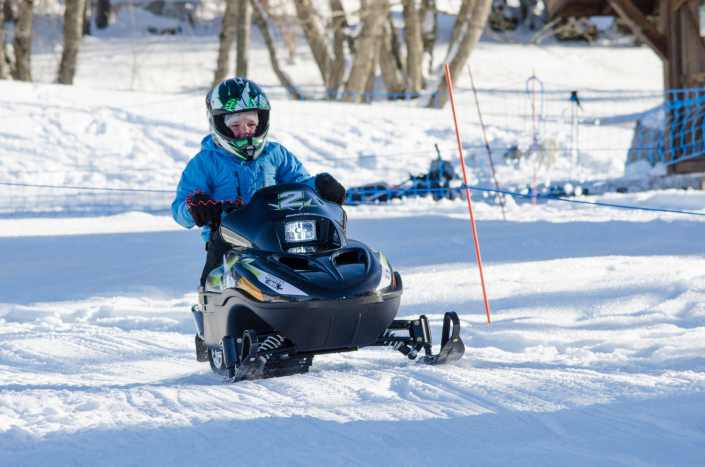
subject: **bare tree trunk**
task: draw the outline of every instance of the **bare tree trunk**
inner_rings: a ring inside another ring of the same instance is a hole
[[[18,13],[15,22],[15,38],[13,43],[13,47],[15,55],[15,66],[12,75],[15,80],[27,81],[31,81],[30,59],[31,53],[33,13],[33,0],[18,0]]]
[[[449,70],[452,81],[456,81],[462,71],[474,48],[481,36],[491,8],[492,0],[476,0],[476,1],[469,13],[470,17],[458,36],[456,43],[451,44],[445,63],[449,63]],[[444,74],[438,85],[437,92],[445,92],[447,89],[447,82]],[[448,100],[448,95],[438,95],[438,105],[443,106]]]
[[[424,0],[420,11],[421,31],[423,49],[423,53],[429,55],[428,71],[429,75],[433,73],[433,62],[434,50],[438,28],[438,13],[437,13],[435,0]]]
[[[395,63],[399,71],[404,77],[406,74],[406,62],[402,58],[402,54],[403,54],[400,41],[394,27],[393,20],[390,13],[388,20],[391,33],[390,37],[391,51],[395,61]]]
[[[221,31],[219,38],[220,42],[217,63],[212,87],[225,80],[230,68],[229,54],[234,40],[237,22],[238,4],[238,0],[227,0],[226,5],[226,9],[223,17]]]
[[[332,60],[329,52],[326,38],[322,33],[315,15],[311,0],[294,0],[297,12],[298,19],[303,29],[306,38],[321,73],[325,88],[328,90],[337,90],[331,86],[331,66]]]
[[[3,4],[2,19],[2,23],[6,23],[12,21],[13,21],[13,19],[12,0],[4,0]]]
[[[63,30],[64,34],[64,48],[58,74],[58,83],[72,85],[78,54],[83,31],[83,22],[85,11],[85,6],[86,0],[65,0],[65,9]]]
[[[10,0],[5,0],[2,3],[2,11],[0,11],[0,79],[5,80],[9,78],[9,70],[7,65],[6,46],[6,41],[7,35],[5,32],[5,23],[11,20],[11,10],[7,8],[9,4]],[[9,18],[7,17],[9,12]]]
[[[91,0],[84,0],[84,10],[83,15],[84,19],[83,24],[83,35],[91,35],[91,19],[90,15],[92,11],[90,7]]]
[[[236,71],[236,77],[247,78],[248,58],[249,54],[252,10],[250,0],[238,0],[237,37],[237,48]]]
[[[360,102],[370,103],[370,97],[369,95],[373,93],[376,80],[376,74],[377,64],[379,60],[379,47],[375,47],[376,52],[373,58],[373,64],[371,68],[365,84],[364,93],[368,95],[368,96],[360,98]]]
[[[377,63],[375,59],[378,55],[378,51],[382,44],[382,38],[384,34],[384,23],[387,19],[389,12],[389,5],[388,0],[370,0],[369,5],[362,19],[364,23],[357,40],[356,48],[356,52],[348,80],[344,91],[354,93],[361,93],[365,91],[371,71],[373,73]],[[344,101],[349,102],[355,102],[355,96],[344,96]]]
[[[5,50],[6,48],[6,34],[3,29],[3,24],[0,20],[0,80],[5,80],[9,78],[9,74],[7,64],[7,59]]]
[[[419,93],[423,84],[422,65],[423,52],[421,30],[418,11],[415,4],[415,0],[403,0],[403,13],[405,25],[406,45],[407,45],[406,90],[407,93]]]
[[[393,38],[395,34],[391,21],[387,21],[383,27],[385,32],[380,50],[379,62],[382,76],[388,93],[404,93],[404,86],[397,62],[393,52]]]
[[[266,8],[262,4],[263,11],[267,14],[266,21],[272,20],[280,32],[287,48],[289,63],[294,65],[296,57],[296,53],[298,45],[299,30],[297,26],[299,26],[299,21],[294,17],[289,16],[286,11],[280,12],[279,14],[273,15],[270,9]]]
[[[99,29],[103,29],[107,27],[111,8],[110,4],[110,0],[97,0],[96,23],[96,27]]]
[[[253,17],[255,24],[260,30],[262,34],[269,53],[271,65],[281,85],[289,89],[290,96],[295,99],[300,99],[301,97],[299,93],[294,90],[295,87],[289,77],[280,69],[276,55],[276,50],[266,22],[268,16],[259,0],[252,0],[253,12]]]
[[[463,0],[458,14],[451,33],[451,37],[449,43],[450,48],[457,40],[459,35],[465,24],[469,18],[469,12],[473,9],[475,4],[477,0]]]
[[[330,4],[332,15],[333,45],[334,59],[330,73],[329,85],[331,90],[337,90],[340,86],[344,77],[345,65],[344,47],[345,37],[344,28],[348,27],[346,15],[341,0],[330,0]]]

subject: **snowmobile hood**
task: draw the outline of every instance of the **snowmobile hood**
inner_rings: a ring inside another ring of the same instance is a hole
[[[214,282],[221,284],[236,284],[243,277],[261,292],[253,294],[264,301],[283,301],[327,300],[376,295],[395,290],[392,268],[383,254],[346,237],[346,213],[339,205],[321,199],[307,184],[283,184],[260,189],[245,207],[226,216],[221,224],[220,233],[224,241],[233,247],[230,271],[221,271],[223,279],[214,278]]]

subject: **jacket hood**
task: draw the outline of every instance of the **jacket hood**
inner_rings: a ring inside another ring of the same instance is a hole
[[[201,151],[213,151],[217,152],[222,155],[227,156],[231,156],[227,152],[216,146],[211,135],[207,135],[201,142]]]

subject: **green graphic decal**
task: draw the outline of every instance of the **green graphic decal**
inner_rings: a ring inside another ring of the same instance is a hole
[[[234,287],[235,281],[233,277],[232,267],[242,256],[233,250],[223,255],[223,264],[211,271],[207,277],[205,287],[208,292],[221,292],[226,288]]]
[[[295,287],[283,280],[273,275],[260,270],[250,264],[255,260],[251,259],[247,259],[240,262],[243,266],[255,275],[259,282],[265,285],[279,294],[290,295],[309,296],[306,293]]]
[[[298,210],[310,206],[312,201],[310,200],[305,200],[303,191],[292,191],[279,194],[279,204],[270,204],[271,207],[277,210]]]
[[[244,267],[251,272],[257,277],[260,277],[262,274],[262,272],[249,264],[255,260],[251,259],[247,259],[242,262],[243,267]]]
[[[208,284],[212,287],[217,288],[221,283],[221,274],[211,275],[215,272],[220,272],[218,271],[212,271],[209,275],[207,279]]]
[[[237,104],[240,100],[236,98],[231,98],[223,105],[223,109],[226,110],[231,111],[235,111],[237,108]]]

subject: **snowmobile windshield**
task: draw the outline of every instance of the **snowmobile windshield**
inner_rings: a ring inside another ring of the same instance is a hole
[[[304,184],[293,183],[276,185],[258,190],[245,207],[229,214],[222,220],[221,235],[224,240],[235,248],[250,248],[279,253],[308,254],[317,254],[340,248],[347,244],[346,232],[346,214],[342,207],[334,203],[323,200],[312,188]]]

